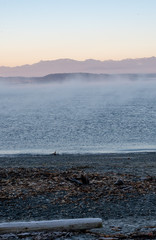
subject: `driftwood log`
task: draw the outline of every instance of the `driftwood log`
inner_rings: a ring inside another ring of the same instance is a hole
[[[63,231],[85,230],[87,229],[98,228],[102,227],[102,219],[98,218],[80,218],[78,219],[67,219],[57,220],[41,221],[21,222],[12,222],[0,223],[0,233],[12,233],[35,231],[43,231],[47,230],[48,231],[52,230],[52,231],[56,230]]]

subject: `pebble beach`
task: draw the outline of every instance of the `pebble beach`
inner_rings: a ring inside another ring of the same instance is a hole
[[[0,156],[0,222],[45,220],[77,218],[85,218],[89,217],[102,218],[103,222],[103,228],[82,233],[31,233],[19,236],[18,234],[9,235],[7,234],[0,235],[0,239],[32,239],[108,239],[108,237],[116,239],[136,239],[138,235],[141,237],[137,239],[156,239],[156,156],[156,152],[144,152],[140,153],[134,153],[92,154],[81,154],[22,155]],[[84,177],[87,181],[83,181]]]

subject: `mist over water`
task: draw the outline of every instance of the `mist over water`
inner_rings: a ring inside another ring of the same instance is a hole
[[[141,78],[136,81],[132,81],[125,79],[113,81],[96,82],[96,79],[90,83],[81,81],[72,81],[59,84],[54,83],[44,84],[8,84],[0,83],[0,154],[33,153],[44,154],[56,151],[60,153],[98,153],[109,152],[132,151],[156,151],[156,136],[155,132],[156,126],[156,80],[149,81],[148,78],[143,80]]]

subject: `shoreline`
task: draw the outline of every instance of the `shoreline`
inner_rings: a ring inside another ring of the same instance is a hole
[[[152,149],[128,149],[116,151],[107,151],[87,152],[67,152],[53,151],[43,152],[37,151],[27,152],[13,151],[15,152],[7,151],[0,151],[0,158],[5,157],[10,157],[27,156],[51,156],[55,152],[59,155],[63,156],[64,155],[113,155],[132,154],[145,154],[156,153],[156,149],[154,148]]]
[[[63,171],[67,169],[74,168],[79,168],[83,169],[83,167],[87,171],[103,173],[113,171],[117,173],[128,173],[142,176],[147,175],[151,175],[156,176],[156,152],[145,152],[143,153],[126,153],[118,154],[114,153],[98,154],[62,154],[52,155],[54,154],[48,155],[26,155],[10,156],[0,157],[0,168],[17,168],[21,167],[26,168],[44,168]]]

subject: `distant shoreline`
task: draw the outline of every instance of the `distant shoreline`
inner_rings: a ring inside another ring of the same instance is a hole
[[[18,85],[19,84],[40,84],[55,83],[60,84],[70,82],[74,83],[78,82],[89,83],[107,82],[126,81],[130,81],[134,82],[142,80],[142,81],[146,81],[148,77],[148,81],[156,80],[156,72],[150,73],[143,73],[139,72],[133,73],[97,73],[83,72],[79,71],[81,72],[73,72],[57,73],[53,73],[45,74],[41,76],[29,76],[15,75],[6,76],[0,75],[0,82],[5,83]]]

